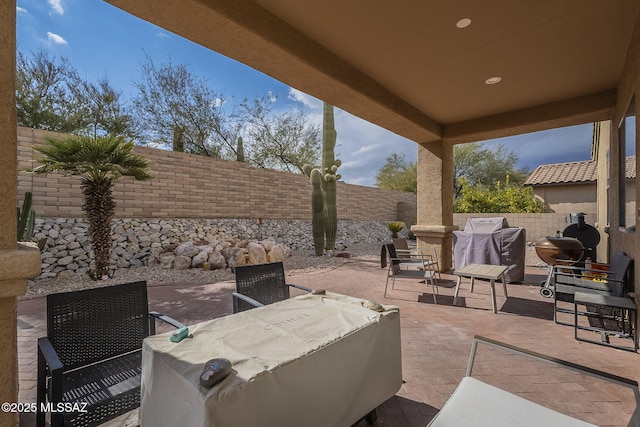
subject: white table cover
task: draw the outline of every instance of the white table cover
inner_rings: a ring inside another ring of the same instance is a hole
[[[393,306],[385,306],[382,313],[364,307],[365,301],[329,292],[325,295],[306,295],[195,325],[189,328],[193,336],[177,344],[169,341],[169,332],[144,339],[140,422],[143,427],[180,426],[349,426],[399,391],[402,382],[399,309]],[[233,372],[210,390],[199,385],[199,379],[204,363],[212,358],[226,358],[232,362]]]

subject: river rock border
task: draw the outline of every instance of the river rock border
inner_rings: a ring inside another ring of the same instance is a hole
[[[289,255],[293,251],[307,251],[311,257],[313,250],[311,223],[307,220],[262,220],[260,224],[257,220],[244,219],[123,219],[112,220],[112,237],[111,270],[141,266],[161,262],[165,268],[176,268],[176,258],[181,255],[174,252],[180,247],[201,247],[197,254],[190,256],[193,267],[193,257],[207,251],[209,267],[221,265],[221,258],[211,259],[211,253],[221,253],[227,265],[234,265],[233,257],[247,256],[251,252],[263,254],[266,261]],[[44,279],[64,275],[85,274],[90,267],[91,244],[88,235],[88,224],[77,218],[46,218],[36,220],[34,240],[46,239],[46,246],[42,254],[42,274],[37,278]],[[339,220],[336,249],[343,250],[354,244],[380,244],[390,239],[386,221],[363,221]],[[200,266],[204,255],[200,255],[194,266]],[[186,260],[177,261],[182,266],[186,264]],[[278,253],[273,252],[275,246]]]

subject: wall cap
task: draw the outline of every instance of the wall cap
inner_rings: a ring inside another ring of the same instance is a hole
[[[21,295],[18,293],[13,293],[9,288],[16,288],[11,284],[17,281],[24,281],[25,285],[27,278],[39,275],[41,270],[41,258],[39,250],[36,243],[18,243],[16,249],[0,250],[0,296],[4,297]]]
[[[459,229],[459,227],[455,225],[411,225],[411,231],[417,236],[441,236],[449,234],[453,231]]]

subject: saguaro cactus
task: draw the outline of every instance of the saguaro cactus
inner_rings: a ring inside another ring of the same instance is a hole
[[[312,169],[310,172],[310,179],[312,187],[312,229],[313,239],[316,256],[320,256],[323,254],[323,250],[325,238],[325,194],[322,188],[323,177],[318,169]]]
[[[18,220],[17,225],[17,241],[22,242],[29,242],[33,236],[35,221],[35,212],[31,209],[32,205],[32,192],[25,192],[22,208],[23,209],[17,208],[17,216]]]
[[[245,162],[245,156],[243,142],[243,138],[238,136],[236,153],[237,161],[240,162]]]
[[[31,242],[34,234],[35,220],[35,212],[32,208],[32,193],[26,191],[21,209],[17,206],[17,242]],[[46,243],[46,237],[38,240],[37,244],[41,252],[44,248]]]
[[[303,170],[306,175],[310,177],[312,188],[312,223],[315,252],[317,256],[322,255],[323,249],[334,250],[337,231],[336,186],[336,181],[340,179],[341,175],[336,173],[341,161],[334,158],[334,152],[337,134],[335,130],[333,106],[324,102],[323,107],[323,141],[322,164],[320,168],[313,168],[309,165],[304,165]]]

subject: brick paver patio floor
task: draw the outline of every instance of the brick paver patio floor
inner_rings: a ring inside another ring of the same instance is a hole
[[[398,393],[378,408],[378,425],[405,427],[425,426],[444,404],[465,373],[472,336],[481,335],[531,350],[636,380],[640,380],[640,356],[636,353],[575,341],[573,328],[553,323],[553,300],[540,297],[539,284],[546,277],[546,269],[527,267],[525,284],[508,284],[509,299],[505,300],[500,286],[496,286],[498,314],[492,312],[488,282],[477,281],[473,294],[469,292],[469,282],[464,279],[457,306],[453,306],[455,276],[444,274],[439,282],[439,294],[437,304],[432,303],[431,288],[417,281],[406,279],[396,281],[396,286],[383,298],[386,271],[375,261],[354,260],[342,266],[301,275],[288,276],[288,282],[399,306],[401,314],[403,378],[405,382]],[[635,401],[630,390],[539,364],[528,359],[480,346],[474,376],[556,410],[598,425],[609,426],[626,426],[635,407]],[[204,285],[177,284],[149,286],[150,309],[163,313],[189,324],[230,314],[234,284],[229,282]],[[37,298],[18,302],[19,402],[35,402],[36,338],[45,335],[45,298]],[[131,413],[109,424],[113,426],[136,425],[136,413]],[[21,426],[33,425],[33,417],[22,416]]]

